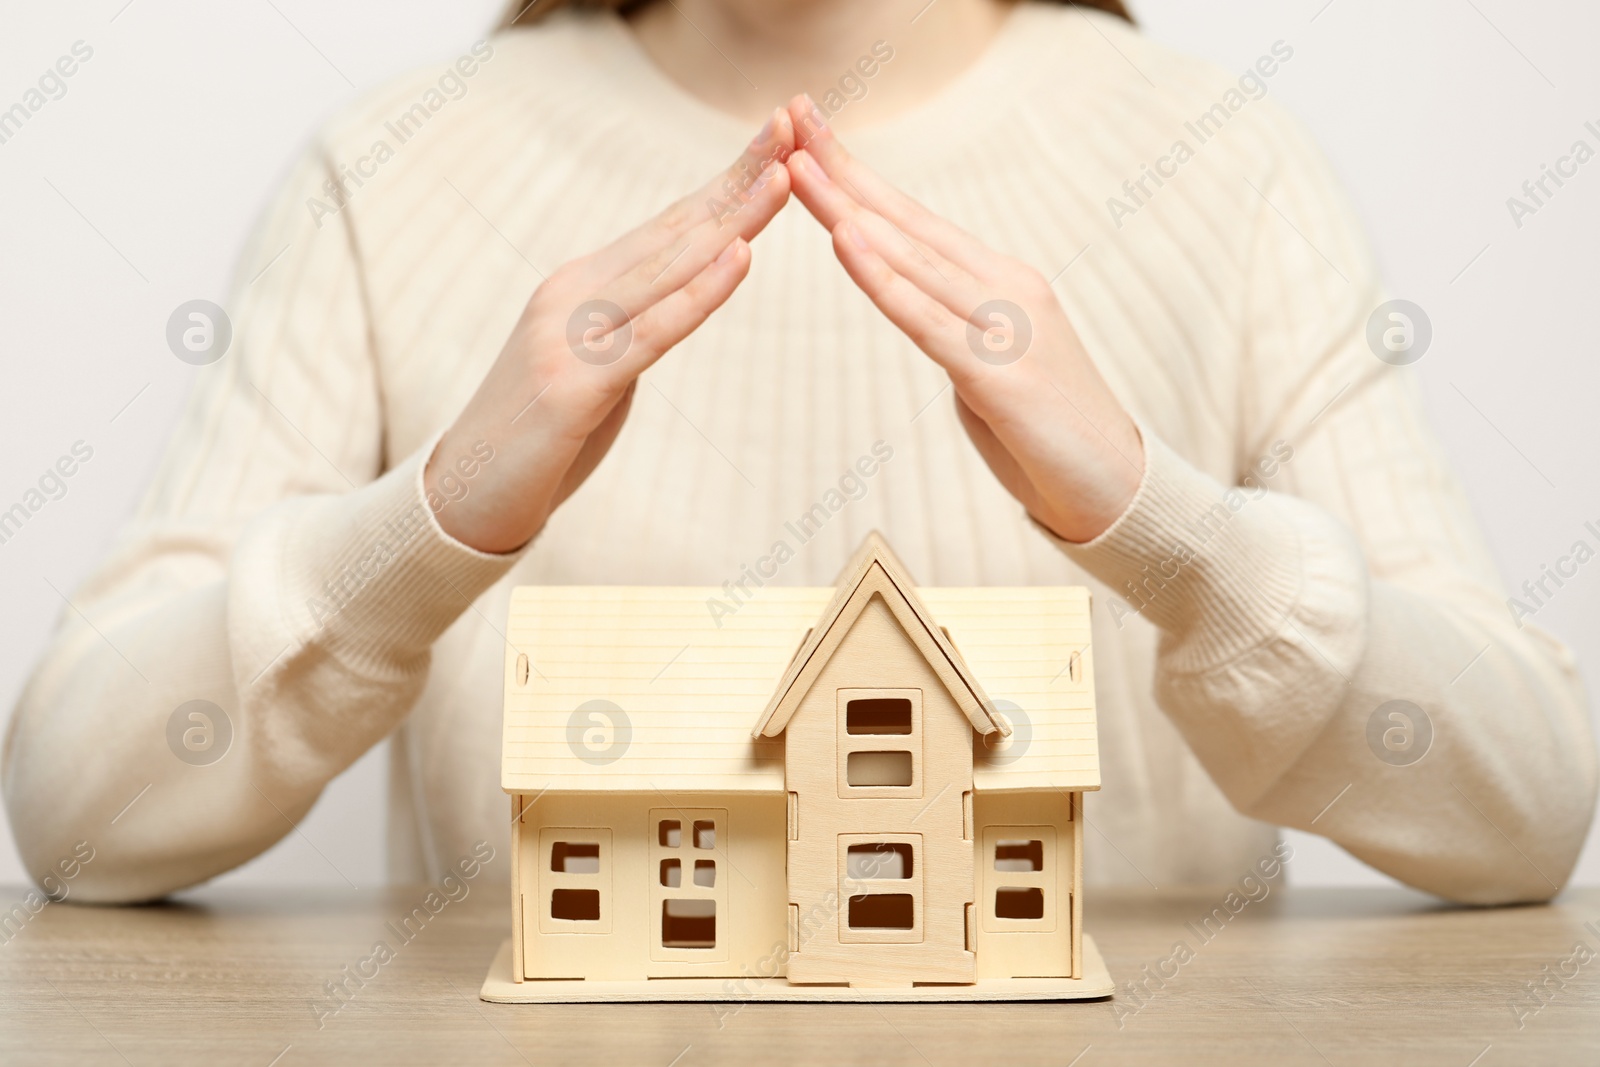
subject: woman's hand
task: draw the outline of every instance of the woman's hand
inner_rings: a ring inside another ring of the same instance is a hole
[[[1094,366],[1045,278],[1033,268],[990,250],[972,236],[927,210],[848,154],[805,96],[790,103],[790,115],[800,141],[787,163],[794,193],[832,234],[835,252],[847,272],[885,315],[950,375],[959,418],[995,475],[1038,521],[1069,542],[1087,542],[1102,533],[1125,511],[1143,477],[1144,457],[1139,431]]]
[[[561,266],[534,292],[499,356],[455,423],[445,432],[424,476],[429,493],[438,492],[437,480],[479,440],[493,444],[495,461],[483,467],[469,494],[437,513],[442,529],[466,545],[491,554],[512,551],[534,538],[555,508],[581,485],[607,452],[623,425],[638,375],[689,334],[730,296],[750,268],[749,240],[759,233],[789,198],[788,172],[783,164],[793,147],[793,129],[787,114],[780,109],[731,168],[604,249]]]

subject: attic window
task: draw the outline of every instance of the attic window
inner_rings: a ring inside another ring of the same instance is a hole
[[[674,820],[664,820],[659,823],[658,830],[658,838],[660,846],[668,848],[678,848],[681,843],[681,822]]]
[[[693,844],[696,849],[714,849],[716,845],[716,830],[714,821],[694,821],[693,826]]]
[[[578,874],[589,874],[598,873],[600,869],[600,853],[599,844],[594,842],[570,842],[558,841],[553,843],[551,850],[551,871]]]
[[[1043,867],[1043,843],[1038,840],[1003,840],[996,841],[994,860],[994,868],[998,871],[1041,871]]]
[[[846,730],[848,734],[908,735],[913,732],[912,702],[908,697],[854,699],[847,702],[846,713]]]
[[[914,765],[912,753],[908,751],[860,751],[848,753],[846,768],[846,783],[852,787],[908,787],[914,783]]]
[[[910,879],[913,874],[913,849],[909,843],[878,842],[869,844],[851,845],[847,847],[847,877],[852,880],[875,879]]]

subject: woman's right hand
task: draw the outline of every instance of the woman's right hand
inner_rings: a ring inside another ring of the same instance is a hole
[[[784,161],[795,146],[789,114],[779,109],[731,168],[602,250],[563,265],[537,288],[488,374],[439,444],[424,473],[426,489],[444,498],[437,481],[479,441],[494,446],[494,462],[481,468],[469,494],[436,513],[442,529],[457,540],[484,553],[506,553],[523,546],[541,530],[552,511],[581,485],[610,448],[624,422],[638,375],[689,334],[729,297],[750,268],[749,240],[761,231],[788,199],[790,188]]]

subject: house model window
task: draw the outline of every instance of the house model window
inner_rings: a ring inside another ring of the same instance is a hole
[[[843,875],[841,890],[847,901],[840,938],[847,943],[917,943],[923,938],[919,920],[922,911],[924,878],[921,834],[897,835],[843,835],[839,836]]]
[[[891,796],[916,796],[921,794],[922,718],[922,693],[920,689],[839,689],[840,797],[863,799]]]
[[[727,887],[718,870],[727,854],[726,810],[651,809],[651,868],[657,875],[652,891],[656,929],[652,944],[652,957],[664,960],[688,960],[726,955],[726,945],[720,937],[719,922],[727,916]]]
[[[1001,826],[987,826],[984,833],[985,871],[985,928],[996,931],[1019,930],[1048,930],[1053,928],[1056,903],[1055,896],[1058,874],[1055,869],[1056,833],[1052,826]]]
[[[547,827],[542,831],[540,853],[548,887],[540,926],[548,930],[566,930],[597,933],[608,932],[610,927],[610,864],[611,830],[604,828]]]

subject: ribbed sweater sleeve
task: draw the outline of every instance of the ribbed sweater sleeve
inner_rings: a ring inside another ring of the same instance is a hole
[[[397,725],[422,689],[434,640],[513,560],[473,552],[442,533],[422,486],[422,470],[433,443],[385,468],[383,421],[357,252],[346,213],[328,216],[327,168],[315,150],[299,165],[259,228],[232,300],[235,340],[220,361],[205,368],[149,493],[110,557],[64,606],[58,631],[16,710],[4,757],[5,796],[21,853],[36,878],[84,839],[96,850],[72,889],[83,900],[128,901],[154,897],[227,871],[288,834],[330,780]],[[194,720],[179,708],[204,700],[222,710]]]
[[[1423,421],[1411,370],[1378,361],[1365,338],[1368,317],[1382,300],[1373,263],[1331,173],[1294,123],[1263,106],[1264,125],[1282,155],[1253,191],[1258,207],[1243,325],[1246,344],[1236,478],[1225,483],[1198,470],[1146,428],[1146,474],[1127,512],[1095,541],[1063,549],[1119,595],[1110,612],[1120,627],[1135,612],[1161,629],[1155,690],[1160,704],[1235,808],[1253,818],[1321,833],[1395,878],[1448,898],[1481,903],[1546,899],[1559,891],[1577,860],[1596,801],[1596,761],[1580,682],[1567,650],[1532,625],[1516,626],[1466,503]]]

